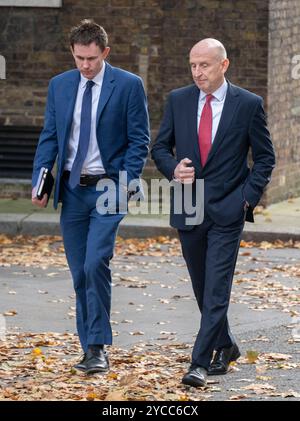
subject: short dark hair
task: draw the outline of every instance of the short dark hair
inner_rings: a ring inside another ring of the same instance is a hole
[[[92,19],[83,19],[79,25],[72,28],[69,37],[70,43],[73,49],[75,44],[90,45],[93,41],[99,46],[102,51],[107,47],[108,43],[108,37],[106,32],[103,27],[94,22]]]

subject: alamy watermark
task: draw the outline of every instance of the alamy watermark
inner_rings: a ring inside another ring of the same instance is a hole
[[[6,60],[4,56],[0,55],[0,79],[6,79]]]
[[[183,184],[177,181],[169,181],[165,179],[153,179],[148,183],[143,179],[134,179],[128,182],[126,171],[119,171],[119,183],[109,178],[104,178],[99,180],[96,187],[97,191],[101,192],[97,200],[96,207],[99,214],[125,214],[129,213],[133,215],[150,215],[169,214],[170,210],[170,202],[172,207],[172,213],[175,215],[185,215],[185,225],[198,225],[202,223],[204,218],[204,179],[196,179],[192,184]],[[131,195],[129,204],[129,195],[131,191]]]

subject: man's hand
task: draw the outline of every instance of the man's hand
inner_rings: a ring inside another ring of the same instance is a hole
[[[195,178],[195,171],[194,167],[189,166],[187,166],[193,162],[189,159],[187,158],[183,158],[176,167],[174,171],[174,178],[184,184],[192,184]]]
[[[42,199],[40,201],[36,196],[36,190],[34,187],[32,190],[32,204],[33,204],[41,208],[45,208],[47,204],[48,198],[46,192],[44,195]]]

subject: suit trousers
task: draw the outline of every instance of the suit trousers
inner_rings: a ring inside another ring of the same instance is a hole
[[[230,346],[235,342],[230,330],[227,317],[233,277],[242,233],[245,221],[246,211],[240,219],[233,224],[224,227],[216,224],[206,215],[203,222],[189,231],[182,230],[178,231],[184,258],[191,278],[193,290],[201,313],[201,319],[200,328],[195,341],[192,354],[192,363],[203,367],[207,369],[210,364],[214,350]]]
[[[97,212],[96,202],[101,192],[97,191],[95,186],[77,186],[73,189],[69,188],[68,181],[62,179],[61,188],[62,207],[60,223],[67,261],[72,275],[76,298],[76,320],[78,333],[83,352],[87,351],[88,345],[105,344],[112,344],[112,331],[110,321],[111,297],[111,273],[109,265],[110,261],[113,256],[114,245],[119,224],[125,214],[109,214],[103,215]]]

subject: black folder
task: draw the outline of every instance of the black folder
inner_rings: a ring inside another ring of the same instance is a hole
[[[40,200],[42,199],[45,193],[47,193],[48,197],[48,201],[49,200],[53,187],[54,183],[54,179],[52,175],[50,170],[48,168],[42,167],[40,171],[36,188],[36,197]]]

